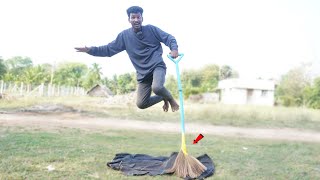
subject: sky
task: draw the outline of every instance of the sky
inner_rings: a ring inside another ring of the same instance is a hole
[[[81,0],[0,0],[0,56],[5,59],[17,56],[30,57],[35,64],[48,63],[55,65],[64,62],[77,62],[84,63],[90,66],[94,63],[98,63],[102,67],[103,75],[109,77],[115,74],[121,74],[135,71],[125,51],[111,57],[96,57],[83,53],[75,52],[74,47],[105,45],[114,40],[121,31],[131,27],[125,10],[132,5],[141,6],[144,10],[144,25],[152,24],[176,37],[179,47],[179,52],[186,54],[179,64],[180,70],[198,69],[209,64],[228,65],[239,72],[240,77],[256,78],[277,79],[291,69],[305,63],[312,63],[311,71],[315,74],[320,75],[320,1],[316,0],[208,0],[189,1],[169,0],[154,1],[148,0],[93,0],[89,1]],[[167,74],[175,74],[175,65],[165,56],[171,51],[163,44],[164,53],[163,58],[168,67]]]

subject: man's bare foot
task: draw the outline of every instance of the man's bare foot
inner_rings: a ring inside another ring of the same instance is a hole
[[[166,112],[168,111],[169,107],[169,102],[166,100],[164,100],[163,111]]]
[[[175,100],[174,99],[170,99],[172,100],[169,100],[170,105],[172,110],[172,112],[178,111],[179,110],[179,106]]]

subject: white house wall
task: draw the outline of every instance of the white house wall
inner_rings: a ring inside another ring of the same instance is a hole
[[[250,102],[248,102],[248,104],[263,105],[273,106],[274,98],[274,91],[266,90],[253,90],[253,92],[252,97]]]
[[[236,104],[241,105],[248,104],[273,106],[274,98],[274,91],[266,90],[264,90],[264,95],[262,94],[263,92],[263,90],[253,90],[251,96],[251,98],[249,98],[247,93],[248,91],[247,89],[229,88],[222,90],[221,95],[221,102],[224,104]]]
[[[262,105],[273,106],[274,104],[274,92],[275,86],[274,81],[270,80],[265,80],[257,79],[253,80],[239,79],[227,79],[219,82],[218,87],[220,91],[220,97],[221,103],[228,104],[247,104]]]
[[[227,88],[228,89],[224,89],[221,93],[221,102],[225,104],[246,104],[246,95],[247,91],[245,89],[241,89]]]

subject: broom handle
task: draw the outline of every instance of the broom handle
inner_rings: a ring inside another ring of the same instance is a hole
[[[170,60],[175,63],[176,69],[177,78],[178,84],[179,95],[180,105],[181,108],[180,109],[181,127],[182,132],[184,135],[185,131],[184,114],[183,97],[181,81],[180,76],[179,68],[178,64],[180,60],[181,60],[184,55],[185,54],[179,54],[179,56],[175,59],[172,58],[170,54],[167,55]]]
[[[170,54],[167,55],[170,60],[175,63],[176,67],[177,76],[178,82],[179,98],[180,102],[180,108],[181,106],[180,110],[181,126],[181,130],[183,134],[185,133],[184,120],[184,113],[183,100],[182,87],[180,77],[179,66],[178,64],[180,60],[181,60],[184,55],[185,54],[179,54],[179,56],[175,59],[172,58]]]
[[[167,55],[170,60],[175,63],[176,69],[177,78],[178,84],[179,95],[180,105],[180,109],[181,127],[182,135],[181,148],[184,154],[187,155],[186,145],[185,134],[185,130],[184,113],[183,96],[182,87],[180,77],[179,67],[178,64],[180,60],[181,60],[184,55],[185,54],[179,54],[179,56],[175,59],[172,58],[170,54]]]

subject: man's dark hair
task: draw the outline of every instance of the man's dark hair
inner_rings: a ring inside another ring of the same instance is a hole
[[[128,17],[130,17],[130,13],[141,13],[142,16],[143,12],[143,9],[141,7],[137,6],[132,6],[127,9],[127,13]]]

